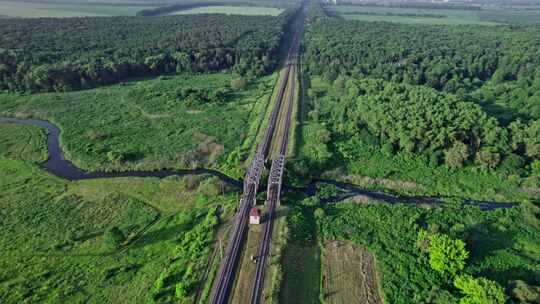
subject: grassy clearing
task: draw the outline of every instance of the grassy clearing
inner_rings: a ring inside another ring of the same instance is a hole
[[[329,241],[325,243],[324,261],[325,273],[324,271],[325,302],[329,304],[348,303],[363,303],[374,304],[383,303],[378,293],[377,280],[375,269],[375,261],[373,255],[369,252],[361,248],[348,243],[344,243],[339,241]]]
[[[1,215],[0,228],[3,232],[0,236],[0,303],[59,302],[69,303],[88,302],[123,303],[192,301],[199,281],[205,271],[218,218],[215,212],[217,206],[223,206],[221,217],[229,217],[237,197],[233,192],[221,193],[222,185],[214,178],[202,176],[172,177],[164,179],[148,178],[125,178],[69,182],[46,173],[33,164],[43,159],[27,152],[14,155],[8,153],[0,155],[0,197]],[[3,138],[17,135],[28,127],[10,125],[10,133],[1,133]],[[11,139],[14,148],[24,146],[28,141],[23,135]],[[30,128],[36,137],[43,140],[40,130]],[[116,229],[121,235],[112,233]]]
[[[266,103],[271,92],[273,83],[270,77],[259,79],[242,91],[229,91],[221,102],[204,102],[194,97],[184,97],[181,91],[189,88],[200,91],[213,92],[220,90],[228,90],[232,76],[228,74],[206,74],[204,75],[183,75],[146,80],[79,92],[38,94],[30,95],[0,94],[0,113],[11,116],[34,117],[50,120],[59,126],[62,131],[60,141],[66,156],[78,166],[88,170],[116,170],[157,169],[166,167],[185,168],[202,166],[213,167],[222,166],[235,167],[237,159],[226,157],[235,150],[235,155],[246,153],[240,147],[247,135],[250,125],[259,114],[254,110],[259,103]]]
[[[200,7],[172,12],[168,15],[200,14],[205,14],[216,13],[232,15],[252,15],[261,16],[265,15],[276,16],[282,13],[283,9],[268,7],[262,7],[240,6],[206,6],[204,7]]]
[[[46,138],[44,132],[41,128],[34,126],[19,125],[7,123],[0,123],[0,157],[13,159],[26,160],[38,163],[46,160],[48,156],[46,142]]]
[[[467,24],[495,25],[497,22],[488,21],[484,18],[480,18],[477,11],[467,10],[435,9],[401,8],[379,7],[353,6],[333,6],[328,8],[345,19],[367,21],[381,21],[402,23],[415,24],[439,24],[444,25]]]
[[[85,3],[75,4],[43,3],[20,2],[10,1],[0,1],[0,9],[1,15],[8,17],[38,18],[41,17],[73,17],[96,16],[135,16],[138,11],[145,9],[153,8],[155,6],[143,6],[126,4],[118,5],[99,4],[97,3],[91,4]]]
[[[321,252],[320,247],[317,242],[317,227],[312,208],[299,205],[302,198],[287,196],[287,200],[283,200],[289,210],[287,215],[286,222],[288,229],[288,235],[287,242],[281,260],[283,272],[283,276],[278,303],[319,303],[321,288],[320,282],[321,278]]]
[[[320,260],[320,253],[317,245],[305,245],[289,244],[285,251],[283,261],[284,276],[280,298],[280,303],[287,304],[299,303],[314,304],[319,304],[319,298]]]

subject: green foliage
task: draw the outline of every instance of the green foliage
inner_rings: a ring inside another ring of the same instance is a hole
[[[2,123],[0,118],[0,157],[30,161],[39,163],[45,161],[48,157],[45,134],[41,128],[34,126],[30,126],[7,123]]]
[[[522,303],[538,303],[540,300],[540,286],[532,286],[528,284],[521,280],[516,280],[518,281],[513,282],[514,285],[512,289],[512,296],[518,300]]]
[[[234,205],[237,196],[233,194],[208,197],[199,193],[198,184],[190,190],[186,188],[186,178],[176,177],[162,179],[152,178],[133,178],[103,179],[68,182],[45,173],[32,163],[6,159],[0,156],[0,200],[2,207],[0,246],[4,253],[0,258],[0,297],[3,303],[81,303],[85,301],[115,303],[123,302],[142,303],[152,297],[157,302],[171,302],[174,298],[173,278],[191,264],[190,280],[199,280],[204,271],[216,220],[214,209],[216,203],[226,207]],[[182,257],[190,251],[177,251],[178,246],[188,246],[180,240],[193,229],[198,230],[188,239],[205,241],[193,241],[197,246],[197,254]],[[112,240],[110,249],[104,250],[105,239]],[[179,260],[181,264],[170,266],[171,260]],[[201,183],[210,182],[201,176]],[[120,237],[119,229],[125,237],[125,241]],[[115,250],[121,242],[123,248]]]
[[[250,128],[249,121],[255,123],[260,105],[266,103],[271,92],[272,77],[259,78],[241,92],[230,92],[229,85],[231,74],[184,75],[140,81],[127,84],[69,93],[50,93],[21,96],[14,94],[0,94],[0,112],[9,115],[37,116],[54,122],[61,130],[60,141],[67,158],[79,167],[92,171],[97,170],[152,170],[166,168],[219,167],[224,161],[227,154],[241,147]],[[26,137],[22,130],[16,134]],[[247,151],[241,150],[241,156]]]
[[[540,118],[538,108],[539,95],[537,86],[540,68],[540,60],[536,55],[540,49],[540,44],[537,39],[539,27],[498,26],[500,27],[412,25],[381,23],[376,26],[368,22],[343,21],[335,18],[321,20],[313,24],[306,33],[306,51],[304,63],[310,73],[326,79],[340,74],[356,78],[376,78],[399,83],[428,86],[441,91],[449,92],[482,105],[487,112],[496,116],[507,123],[518,118],[535,119]]]
[[[432,270],[428,256],[422,253],[429,247],[428,235],[436,234],[449,236],[444,243],[456,244],[448,240],[464,239],[470,252],[465,271],[469,274],[495,281],[502,286],[513,286],[513,281],[519,279],[534,285],[537,268],[537,258],[540,253],[535,235],[540,234],[537,216],[538,210],[534,211],[525,206],[517,207],[510,210],[497,210],[486,212],[473,207],[464,207],[422,208],[404,205],[387,205],[377,204],[363,205],[342,203],[325,209],[326,216],[320,220],[321,234],[324,239],[350,240],[357,244],[362,245],[375,254],[385,300],[390,303],[457,303],[458,295],[452,285],[453,277],[447,272],[442,273]],[[481,280],[480,286],[493,286]]]
[[[244,77],[240,77],[233,79],[231,82],[231,87],[235,90],[241,90],[245,88],[247,84],[247,82]]]
[[[106,230],[103,236],[102,242],[105,249],[110,250],[114,250],[119,248],[125,240],[125,236],[121,230],[117,227],[113,227]]]
[[[492,281],[485,278],[474,278],[468,275],[463,275],[455,277],[454,283],[455,287],[459,289],[464,296],[460,301],[460,304],[505,304],[505,299],[504,290],[495,282]]]
[[[0,19],[0,90],[37,92],[78,90],[115,83],[128,78],[186,72],[215,72],[233,68],[240,75],[261,75],[269,72],[276,66],[282,31],[291,15],[285,13],[279,17],[205,14],[201,15],[167,16],[156,18],[132,17],[99,18],[31,19]],[[25,39],[19,39],[23,32]]]
[[[323,217],[324,219],[325,213],[324,209],[320,208],[316,208],[314,211],[314,215],[315,219],[319,220],[318,221],[322,220]]]
[[[466,251],[464,242],[460,240],[454,240],[443,234],[435,234],[430,236],[429,237],[429,242],[428,249],[430,266],[434,269],[442,273],[447,272],[453,276],[455,275],[464,268],[466,260],[470,254]]]
[[[513,200],[527,195],[519,190],[520,178],[530,176],[528,167],[535,159],[527,155],[526,146],[535,147],[536,121],[531,121],[526,124],[517,122],[504,126],[488,115],[475,103],[463,101],[453,94],[437,92],[423,86],[411,86],[379,80],[349,78],[345,83],[346,96],[338,96],[333,87],[325,83],[317,76],[311,79],[312,91],[322,92],[314,95],[309,104],[311,119],[303,128],[303,133],[307,135],[311,124],[323,125],[329,132],[333,142],[325,145],[330,156],[322,166],[315,161],[316,154],[310,152],[311,146],[322,147],[317,138],[304,135],[300,151],[303,166],[311,169],[311,174],[318,175],[321,170],[328,169],[323,178],[338,178],[365,186],[366,177],[370,177],[374,181],[366,186],[381,188],[393,183],[392,190],[412,194],[460,196],[490,199],[503,193],[507,200]],[[443,159],[447,166],[441,166]]]
[[[448,166],[452,168],[461,168],[469,157],[468,147],[464,143],[458,142],[455,143],[455,144],[446,151],[445,152],[445,161]]]

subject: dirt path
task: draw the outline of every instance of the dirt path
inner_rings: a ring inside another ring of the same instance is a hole
[[[324,260],[323,264],[324,270],[324,296],[327,304],[353,303],[364,304],[383,304],[378,291],[374,257],[371,253],[364,249],[348,242],[336,241],[327,241],[325,245]]]

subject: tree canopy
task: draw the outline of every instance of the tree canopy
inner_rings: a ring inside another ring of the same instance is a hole
[[[0,19],[0,90],[23,91],[62,91],[88,88],[117,82],[127,78],[171,73],[192,72],[196,73],[218,71],[233,68],[237,74],[252,76],[268,73],[274,68],[283,31],[294,11],[290,9],[277,17],[263,16],[245,16],[213,14],[177,16],[167,16],[158,18],[140,17],[120,17],[13,19]]]

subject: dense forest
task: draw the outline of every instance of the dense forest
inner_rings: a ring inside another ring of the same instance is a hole
[[[452,93],[493,106],[489,108],[495,111],[499,107],[510,108],[515,114],[510,119],[518,116],[523,119],[540,118],[540,27],[512,27],[454,26],[406,25],[402,24],[357,22],[331,19],[315,24],[306,34],[306,63],[313,74],[323,74],[327,80],[335,80],[339,74],[357,77],[372,77],[400,83],[429,86],[437,90]]]
[[[489,170],[497,169],[507,175],[540,176],[540,56],[540,27],[424,26],[383,23],[366,23],[325,18],[313,24],[306,34],[304,67],[311,75],[331,85],[332,91],[320,91],[316,87],[307,91],[312,104],[309,115],[320,127],[313,127],[312,159],[322,163],[333,155],[322,147],[332,139],[356,137],[363,143],[378,146],[389,155],[400,151],[425,156],[433,166],[444,164],[451,168],[473,165]],[[342,150],[339,154],[345,157],[354,151]]]
[[[118,82],[125,78],[185,72],[210,72],[233,68],[237,74],[250,77],[267,73],[275,66],[283,31],[294,10],[289,10],[277,17],[207,15],[170,16],[158,18],[139,17],[40,19],[20,19],[0,20],[0,90],[36,92],[43,91],[64,91],[82,89]]]

